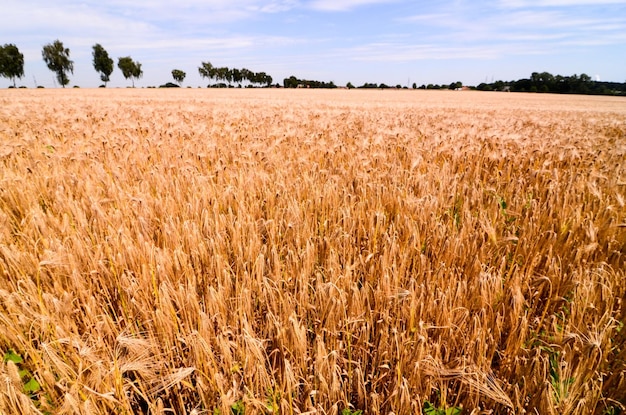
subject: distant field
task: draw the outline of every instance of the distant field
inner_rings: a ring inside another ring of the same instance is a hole
[[[60,89],[54,90],[0,90],[0,355],[0,414],[300,414],[451,414],[462,413],[619,414],[626,409],[626,99],[607,97],[433,91]]]

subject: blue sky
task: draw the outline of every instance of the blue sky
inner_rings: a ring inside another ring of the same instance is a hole
[[[172,80],[170,71],[176,67],[188,73],[184,85],[203,86],[209,82],[201,79],[197,69],[203,60],[217,65],[265,71],[280,83],[286,76],[334,82],[339,85],[373,82],[395,85],[462,82],[467,86],[498,79],[509,80],[527,77],[534,71],[566,75],[586,73],[596,79],[626,82],[626,0],[443,0],[421,1],[391,0],[8,0],[1,0],[0,44],[15,43],[25,56],[25,76],[17,85],[54,87],[54,77],[41,58],[42,46],[59,38],[68,48],[75,66],[69,84],[93,88],[101,83],[92,65],[92,45],[101,43],[117,63],[117,57],[129,56],[142,63],[144,75],[136,86],[158,85]],[[131,85],[116,67],[111,78],[110,87]],[[11,80],[0,78],[0,87],[10,86]]]

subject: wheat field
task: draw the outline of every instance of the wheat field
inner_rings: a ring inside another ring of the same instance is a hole
[[[387,91],[74,89],[74,90],[0,90],[0,355],[0,414],[458,414],[617,414],[626,412],[626,101],[620,98],[442,91]]]

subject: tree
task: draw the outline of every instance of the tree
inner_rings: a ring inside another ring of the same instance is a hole
[[[273,79],[272,77],[264,72],[260,72],[254,75],[254,82],[259,84],[260,85],[265,85],[265,87],[268,87],[272,85]]]
[[[230,87],[233,77],[233,72],[231,68],[225,67],[224,69],[223,67],[224,78],[227,82],[229,86]]]
[[[172,74],[173,78],[178,84],[182,86],[182,82],[183,82],[186,76],[186,73],[183,71],[178,69],[174,69],[173,71],[172,69]]]
[[[230,84],[232,80],[232,75],[231,70],[227,67],[220,67],[215,69],[216,70],[216,74],[215,76],[216,80],[220,81],[226,81],[230,86]]]
[[[100,77],[101,81],[105,83],[106,88],[106,83],[110,81],[110,75],[112,74],[114,67],[114,61],[109,56],[107,51],[99,44],[95,44],[93,47],[93,65],[95,70],[101,74]]]
[[[8,78],[13,80],[13,86],[16,86],[15,78],[22,78],[24,75],[24,59],[23,54],[20,53],[18,48],[13,44],[5,44],[4,46],[0,46],[0,76]]]
[[[132,82],[132,86],[134,89],[134,79],[138,79],[142,77],[143,73],[140,62],[134,62],[130,56],[118,58],[118,68],[121,70],[123,75],[126,79],[130,78]]]
[[[73,73],[73,61],[69,60],[70,52],[69,48],[65,48],[62,42],[56,39],[53,43],[44,46],[42,52],[43,59],[51,71],[55,72],[59,83],[64,87],[69,83],[68,72]]]
[[[293,75],[288,78],[285,78],[283,82],[284,89],[285,88],[297,88],[298,86],[298,79],[294,76]]]
[[[231,72],[232,72],[232,80],[240,86],[238,87],[241,87],[241,83],[243,79],[242,72],[240,69],[234,68],[233,68]]]
[[[209,62],[202,62],[202,66],[199,67],[198,70],[201,77],[210,79],[209,80],[209,81],[217,76],[217,71],[215,67]]]
[[[247,81],[251,84],[249,85],[247,86],[252,86],[251,83],[251,80],[253,73],[252,71],[246,68],[242,68],[240,71],[242,81]]]

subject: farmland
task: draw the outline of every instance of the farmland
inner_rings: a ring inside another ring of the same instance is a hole
[[[626,407],[626,101],[620,98],[442,91],[176,90],[72,90],[0,90],[0,353],[0,413],[128,414],[132,413],[223,414],[371,414],[468,413],[615,414]]]

